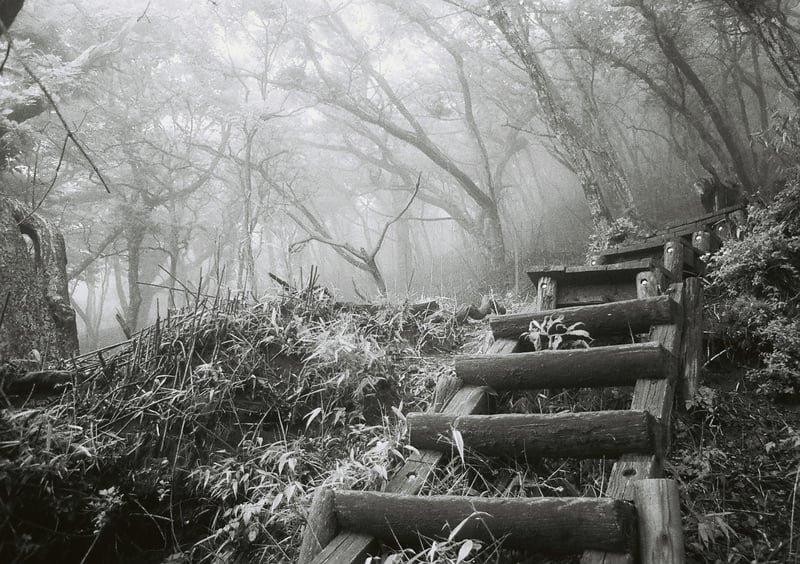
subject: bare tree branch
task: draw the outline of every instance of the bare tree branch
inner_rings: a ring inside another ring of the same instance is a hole
[[[413,193],[404,207],[396,216],[385,224],[377,242],[370,256],[374,260],[382,246],[389,228],[400,219],[408,210],[419,192],[421,180],[421,173],[420,173],[417,180]]]

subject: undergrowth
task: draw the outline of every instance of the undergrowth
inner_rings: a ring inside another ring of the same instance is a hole
[[[312,493],[319,485],[379,491],[413,450],[407,446],[403,413],[427,409],[439,376],[452,373],[453,352],[476,352],[487,344],[485,335],[467,335],[451,314],[433,316],[398,302],[359,307],[334,302],[327,292],[312,287],[254,304],[198,297],[193,308],[160,321],[121,348],[80,357],[67,366],[75,377],[56,400],[11,397],[0,416],[0,560],[10,562],[295,562]],[[800,514],[796,513],[800,462],[800,416],[795,408],[800,370],[800,189],[794,181],[767,207],[752,207],[742,240],[730,240],[710,262],[709,332],[725,329],[722,358],[751,364],[734,373],[713,374],[726,384],[720,390],[704,387],[674,419],[673,449],[666,463],[667,474],[680,483],[688,562],[786,562],[798,556]],[[454,433],[450,460],[436,471],[421,493],[497,497],[597,497],[605,490],[613,461],[543,459],[515,461],[484,458],[463,448]],[[400,550],[385,546],[381,562],[495,563],[549,561],[503,549],[501,537],[489,543],[458,537],[458,523],[437,539],[420,539],[421,548]],[[541,413],[629,408],[631,389],[545,390],[502,394],[494,398],[498,412]],[[530,327],[523,339],[532,350],[587,346],[592,339],[578,326],[567,327],[556,318]]]
[[[759,391],[776,399],[795,401],[800,398],[800,177],[796,175],[768,206],[750,206],[743,238],[726,240],[722,250],[711,257],[709,278],[711,282],[709,294],[717,296],[708,310],[719,331],[725,336],[730,351],[758,357],[760,363],[748,371],[748,379],[757,386]]]
[[[159,322],[119,349],[87,355],[72,362],[75,385],[65,387],[57,400],[13,399],[0,414],[0,558],[3,562],[185,562],[294,561],[312,489],[323,483],[354,489],[378,489],[408,453],[402,442],[402,410],[425,410],[439,374],[450,369],[430,357],[459,347],[464,331],[446,315],[432,321],[401,302],[359,307],[335,303],[325,291],[311,288],[254,304],[198,297],[193,308]]]
[[[739,384],[738,388],[726,390],[703,387],[689,411],[676,414],[673,449],[666,466],[668,475],[679,482],[687,561],[701,563],[772,563],[795,562],[800,552],[800,515],[797,511],[800,462],[800,414],[796,411],[783,409],[765,396],[747,388],[735,376],[732,381]]]

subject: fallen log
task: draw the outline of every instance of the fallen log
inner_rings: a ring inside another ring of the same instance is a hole
[[[37,371],[32,371],[19,375],[10,377],[3,380],[3,388],[10,393],[18,394],[28,392],[32,390],[39,391],[51,391],[59,386],[69,384],[73,381],[74,374],[72,371],[58,370],[41,370]]]

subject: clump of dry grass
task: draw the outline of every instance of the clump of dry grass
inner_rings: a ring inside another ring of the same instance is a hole
[[[293,561],[311,489],[324,481],[352,488],[378,488],[407,453],[399,441],[403,430],[399,410],[425,408],[443,364],[423,359],[424,353],[457,349],[463,331],[446,316],[435,324],[402,302],[363,307],[336,303],[327,292],[311,285],[252,305],[237,299],[196,296],[193,306],[161,320],[120,346],[90,353],[70,362],[75,378],[56,401],[11,405],[0,413],[0,499],[4,519],[0,559],[8,561],[57,557],[59,561],[109,561],[127,557],[158,560],[171,553],[170,562],[266,558],[272,561]]]

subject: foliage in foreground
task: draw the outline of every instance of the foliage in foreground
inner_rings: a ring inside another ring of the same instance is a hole
[[[768,206],[750,206],[743,239],[728,239],[719,253],[711,256],[710,267],[711,292],[716,291],[721,298],[709,311],[712,317],[723,324],[732,347],[760,356],[760,365],[749,371],[749,378],[756,383],[760,391],[775,397],[798,399],[800,392],[800,177],[796,175]]]
[[[8,562],[161,561],[170,553],[169,562],[294,561],[311,489],[324,482],[353,489],[378,487],[407,453],[400,444],[402,408],[423,409],[441,367],[421,355],[454,348],[461,338],[460,330],[447,319],[433,323],[403,304],[356,308],[334,303],[326,291],[309,289],[254,305],[199,299],[192,310],[155,324],[113,356],[97,354],[77,359],[74,366],[78,385],[67,387],[57,401],[30,400],[0,412],[0,493],[1,515],[0,560]],[[403,406],[398,398],[418,398],[419,404]]]
[[[726,384],[739,383],[735,389],[722,390],[703,387],[688,412],[676,414],[674,444],[667,466],[668,475],[679,482],[688,562],[703,563],[778,563],[794,561],[800,552],[797,536],[800,514],[796,513],[800,462],[800,415],[796,410],[784,409],[754,390],[748,390],[737,378],[726,375]]]

